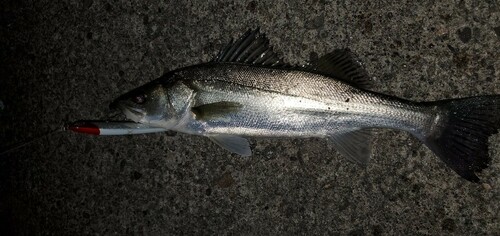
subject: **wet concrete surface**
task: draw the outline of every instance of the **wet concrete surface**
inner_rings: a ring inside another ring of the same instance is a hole
[[[68,234],[166,235],[171,234],[271,234],[428,235],[433,234],[500,235],[500,135],[490,138],[492,164],[480,174],[483,184],[474,184],[461,179],[416,139],[403,132],[381,130],[375,136],[372,162],[365,168],[344,160],[324,139],[251,139],[254,156],[243,158],[226,152],[205,138],[171,132],[160,134],[112,137],[100,137],[58,132],[0,156],[0,232],[19,235]],[[79,1],[0,2],[0,59],[1,63],[0,96],[3,106],[0,114],[1,150],[59,128],[63,123],[83,119],[104,119],[109,117],[108,104],[120,94],[160,76],[169,70],[210,60],[224,43],[251,28],[260,27],[268,36],[276,51],[292,64],[302,64],[334,49],[348,47],[357,54],[372,77],[377,80],[377,91],[419,101],[425,101],[488,94],[500,94],[500,5],[495,1],[386,1],[359,3],[327,1],[120,1]]]

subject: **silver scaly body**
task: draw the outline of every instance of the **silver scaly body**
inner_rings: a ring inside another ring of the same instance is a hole
[[[303,67],[293,67],[285,64],[272,50],[267,39],[257,31],[249,31],[236,41],[227,45],[210,63],[191,66],[168,72],[160,78],[120,96],[111,106],[120,108],[129,119],[153,127],[159,127],[185,133],[206,136],[225,149],[243,156],[251,155],[250,144],[244,137],[329,137],[334,148],[342,155],[355,162],[366,164],[371,156],[371,128],[390,128],[409,132],[420,140],[456,172],[466,179],[475,182],[479,181],[476,173],[487,167],[490,161],[488,150],[488,137],[497,133],[500,126],[500,95],[483,96],[428,102],[414,102],[370,91],[374,84],[350,50],[336,50]]]
[[[183,78],[174,82],[169,80],[168,85],[173,87],[169,91],[169,97],[178,97],[182,95],[190,94],[189,106],[181,103],[177,108],[183,119],[174,127],[167,127],[171,124],[158,124],[164,127],[186,133],[202,135],[227,134],[245,136],[268,137],[324,137],[366,128],[378,127],[399,129],[420,135],[431,131],[439,116],[439,111],[407,101],[359,89],[338,80],[322,75],[300,70],[279,69],[236,64],[221,63],[201,65],[177,72],[173,78]],[[240,109],[208,120],[198,120],[191,109],[202,105],[216,103],[225,101],[241,104]]]

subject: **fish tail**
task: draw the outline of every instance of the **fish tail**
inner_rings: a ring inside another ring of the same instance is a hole
[[[488,138],[492,135],[497,133],[500,128],[500,95],[492,95],[488,96],[482,96],[459,99],[445,100],[427,103],[426,105],[445,111],[442,121],[438,123],[436,129],[424,137],[425,144],[451,168],[462,177],[473,182],[480,182],[475,172],[479,172],[488,166],[491,160],[488,154]]]

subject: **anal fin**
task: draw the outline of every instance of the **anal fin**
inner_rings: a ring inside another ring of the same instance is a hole
[[[368,128],[359,130],[343,133],[331,135],[330,138],[335,149],[343,156],[347,158],[351,161],[359,164],[366,165],[369,161],[371,154],[371,132]]]
[[[214,135],[208,136],[211,140],[223,148],[233,153],[240,154],[238,155],[245,156],[249,156],[252,154],[248,140],[244,138],[237,136],[232,135],[218,134],[219,135]]]

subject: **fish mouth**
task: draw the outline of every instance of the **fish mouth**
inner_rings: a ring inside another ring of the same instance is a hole
[[[122,111],[123,114],[129,119],[135,122],[140,123],[143,119],[145,117],[146,113],[143,109],[129,106],[125,104],[122,102],[114,102],[109,106],[115,108],[116,108]]]

